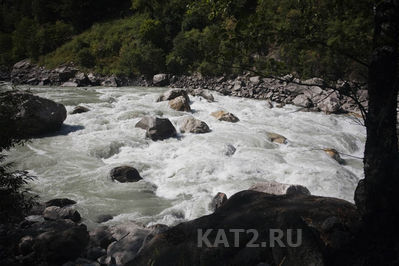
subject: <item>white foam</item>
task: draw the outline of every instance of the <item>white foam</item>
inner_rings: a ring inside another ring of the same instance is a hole
[[[33,184],[33,189],[45,199],[56,197],[71,197],[79,202],[78,207],[90,225],[98,214],[110,213],[117,216],[111,222],[127,219],[133,219],[148,223],[165,223],[170,225],[188,219],[193,219],[209,213],[208,203],[219,190],[229,196],[262,180],[274,180],[281,182],[306,185],[313,194],[337,197],[352,201],[354,190],[363,173],[361,160],[347,158],[347,165],[340,165],[325,154],[321,148],[334,148],[345,154],[362,157],[365,139],[365,129],[349,117],[306,112],[296,112],[297,108],[293,106],[269,109],[263,101],[214,95],[217,102],[210,103],[197,97],[191,97],[194,117],[206,122],[212,131],[206,134],[182,134],[181,138],[155,142],[145,139],[145,131],[134,126],[143,115],[162,115],[169,118],[176,125],[178,120],[189,113],[172,111],[166,102],[154,102],[163,89],[155,88],[106,88],[86,89],[44,88],[32,90],[38,94],[65,103],[69,112],[77,103],[89,107],[90,112],[68,116],[66,120],[68,134],[32,140],[29,146],[19,147],[12,151],[9,159],[16,161],[18,167],[34,171],[39,178]],[[113,183],[108,176],[110,169],[123,163],[137,168],[145,181],[129,184]],[[209,114],[223,108],[240,118],[239,123],[220,122]],[[289,140],[286,145],[271,143],[266,136],[266,132],[274,132],[285,136]],[[233,145],[237,150],[231,157],[224,155],[227,143]]]

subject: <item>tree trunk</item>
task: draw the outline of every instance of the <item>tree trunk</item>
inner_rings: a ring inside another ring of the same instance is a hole
[[[378,237],[382,240],[392,244],[397,242],[398,231],[395,227],[399,226],[399,164],[397,131],[396,127],[397,121],[397,102],[399,81],[398,75],[399,0],[386,0],[380,2],[376,8],[375,17],[374,48],[369,69],[368,89],[369,93],[369,109],[366,119],[367,137],[364,160],[365,179],[359,183],[355,196],[356,203],[363,216],[364,223],[368,233]]]

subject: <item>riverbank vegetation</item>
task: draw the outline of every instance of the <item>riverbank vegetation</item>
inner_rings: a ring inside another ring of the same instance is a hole
[[[104,74],[114,74],[127,76],[148,75],[161,72],[177,74],[191,74],[197,72],[210,76],[241,73],[245,70],[259,72],[264,75],[292,73],[304,78],[316,76],[330,79],[345,78],[364,80],[372,44],[373,20],[373,1],[319,1],[309,0],[305,1],[237,0],[211,1],[207,0],[195,1],[191,0],[145,1],[140,0],[120,1],[118,5],[106,0],[100,1],[79,1],[63,0],[51,1],[43,0],[21,1],[5,1],[1,7],[0,64],[9,65],[21,59],[29,57],[42,64],[52,68],[64,63],[72,63],[83,69],[95,71]]]

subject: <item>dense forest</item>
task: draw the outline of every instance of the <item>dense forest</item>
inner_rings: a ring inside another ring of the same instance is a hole
[[[363,81],[372,46],[373,22],[373,1],[288,0],[277,1],[267,0],[222,0],[218,1],[206,0],[197,1],[189,0],[152,0],[90,1],[67,0],[3,0],[0,9],[0,65],[9,67],[14,63],[27,57],[50,68],[67,63],[72,63],[84,70],[92,70],[102,74],[114,74],[127,76],[146,75],[162,72],[177,74],[192,74],[198,72],[204,75],[236,74],[245,71],[253,71],[265,75],[295,73],[300,77],[311,77],[316,76],[329,79],[348,78]]]

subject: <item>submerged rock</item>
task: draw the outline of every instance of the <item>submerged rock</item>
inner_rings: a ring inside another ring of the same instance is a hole
[[[330,157],[336,161],[340,164],[345,164],[345,160],[342,159],[339,154],[337,150],[330,148],[326,148],[322,150]]]
[[[287,139],[283,136],[276,133],[267,133],[267,137],[268,137],[270,141],[281,144],[285,144],[287,143]]]
[[[118,166],[120,167],[113,168],[110,173],[110,176],[112,180],[115,180],[122,183],[131,182],[137,182],[141,180],[142,180],[142,178],[137,170],[137,169],[134,168],[129,166]]]
[[[234,114],[221,110],[211,113],[212,116],[221,121],[231,122],[234,123],[239,121],[239,120]]]
[[[180,131],[183,133],[189,132],[192,133],[205,133],[210,132],[210,128],[209,127],[206,123],[191,116],[189,116],[183,118],[180,123]]]
[[[82,106],[76,106],[71,112],[71,114],[78,114],[88,112],[90,111],[90,109],[86,107]]]
[[[58,199],[53,199],[46,202],[45,201],[45,206],[48,207],[53,206],[62,207],[60,208],[65,207],[67,206],[76,204],[76,201],[66,198],[56,198]]]
[[[135,126],[136,127],[141,128],[146,130],[146,136],[150,138],[155,141],[159,140],[163,140],[171,137],[175,137],[177,133],[175,128],[168,118],[163,118],[146,116],[141,119]]]
[[[189,103],[187,100],[184,96],[179,96],[169,101],[169,104],[170,108],[175,109],[173,110],[180,111],[191,112],[191,108]]]
[[[113,219],[113,216],[108,214],[104,214],[97,216],[97,217],[95,221],[98,223],[104,223],[108,221]]]
[[[67,114],[66,110],[64,106],[51,100],[39,97],[27,92],[15,91],[9,91],[0,93],[0,120],[2,131],[6,128],[10,131],[9,134],[18,136],[31,137],[56,131],[62,126],[63,122],[66,118]]]
[[[225,155],[230,157],[231,156],[235,154],[236,150],[236,149],[233,145],[229,144],[228,143],[225,147],[224,155],[225,153]]]

